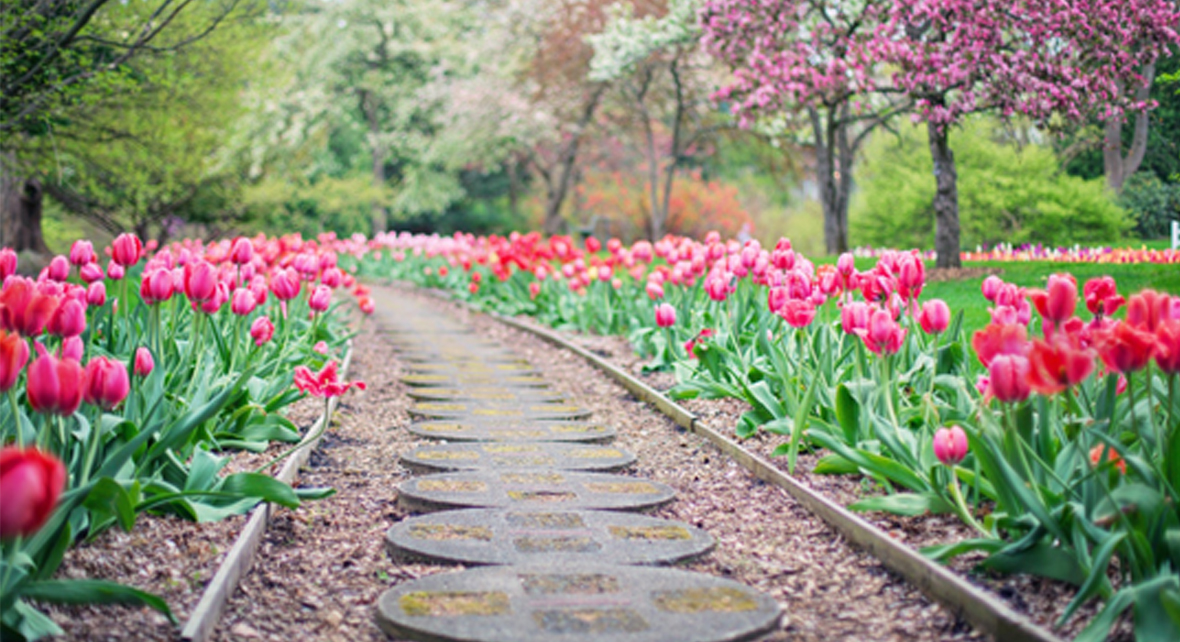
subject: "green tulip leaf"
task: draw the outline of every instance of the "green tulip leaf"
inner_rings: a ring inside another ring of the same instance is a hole
[[[126,604],[147,606],[165,615],[174,625],[178,622],[165,601],[156,595],[131,587],[108,581],[88,579],[78,580],[51,580],[32,581],[21,588],[22,597],[43,602],[65,604]]]

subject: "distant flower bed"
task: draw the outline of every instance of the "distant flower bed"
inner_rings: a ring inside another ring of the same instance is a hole
[[[1135,264],[1139,263],[1180,264],[1180,250],[1166,249],[1095,247],[1049,247],[1027,244],[1019,246],[1001,244],[989,249],[977,247],[975,251],[963,251],[960,259],[965,262],[1020,262],[1039,261],[1069,263],[1102,263]],[[851,251],[854,256],[865,258],[880,258],[884,253],[898,251],[885,248],[859,247]],[[912,250],[923,259],[932,261],[937,258],[937,252]]]

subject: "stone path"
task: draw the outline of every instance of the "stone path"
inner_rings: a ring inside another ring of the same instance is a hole
[[[614,430],[588,421],[590,412],[569,404],[548,390],[539,374],[505,347],[478,339],[457,323],[403,299],[397,317],[388,319],[394,342],[410,367],[404,382],[415,388],[411,433],[425,438],[466,443],[425,445],[402,458],[411,470],[443,470],[412,479],[398,486],[400,504],[428,514],[401,521],[388,531],[385,545],[392,555],[408,555],[452,563],[496,566],[434,575],[396,586],[379,599],[377,622],[389,635],[408,639],[480,642],[528,642],[534,640],[688,642],[755,640],[776,628],[781,610],[775,601],[739,583],[702,574],[637,565],[671,563],[704,554],[714,546],[709,534],[685,524],[616,510],[639,510],[672,501],[676,491],[660,483],[627,475],[583,471],[621,469],[635,460],[628,452],[602,444],[613,438]]]

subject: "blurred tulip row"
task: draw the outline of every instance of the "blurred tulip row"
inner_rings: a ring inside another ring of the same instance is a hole
[[[66,550],[76,541],[92,539],[114,524],[130,530],[140,512],[165,513],[196,521],[214,521],[247,511],[263,500],[294,507],[304,499],[327,496],[330,489],[293,489],[265,472],[296,446],[252,472],[221,474],[234,450],[264,451],[274,442],[302,443],[303,435],[281,411],[306,393],[321,397],[340,395],[351,385],[339,380],[333,355],[342,351],[347,332],[339,311],[344,304],[372,312],[368,291],[341,263],[351,265],[368,249],[363,239],[257,237],[210,243],[187,240],[160,247],[124,233],[100,254],[85,239],[74,243],[68,255],[54,257],[36,276],[20,275],[17,254],[0,248],[0,391],[6,401],[0,415],[0,547],[0,619],[5,633],[31,640],[61,630],[29,601],[120,601],[145,604],[172,616],[166,604],[153,595],[100,580],[72,582],[52,578]],[[295,375],[300,372],[318,383],[311,387]]]
[[[921,297],[928,277],[921,252],[880,251],[871,270],[857,270],[852,253],[832,264],[814,264],[782,238],[772,249],[711,234],[701,241],[677,237],[631,244],[522,234],[499,237],[402,235],[382,235],[372,240],[360,273],[403,278],[430,287],[443,287],[478,306],[509,314],[528,314],[558,328],[627,336],[637,350],[652,357],[648,369],[673,369],[678,383],[670,392],[675,397],[732,397],[749,404],[734,430],[740,438],[768,432],[782,441],[775,451],[793,472],[800,452],[816,452],[816,473],[860,475],[875,489],[850,508],[913,515],[951,512],[974,530],[976,538],[926,550],[938,560],[976,551],[986,554],[982,566],[996,571],[1030,573],[1078,585],[1059,623],[1094,598],[1106,604],[1078,639],[1099,641],[1132,604],[1139,640],[1180,638],[1180,488],[1180,297],[1152,291],[1121,292],[1109,276],[1079,283],[1067,272],[1051,276],[1042,289],[1023,288],[991,276],[978,294],[990,303],[992,324],[968,337],[960,314],[941,300]],[[1173,252],[1117,250],[1076,260],[1177,262]]]

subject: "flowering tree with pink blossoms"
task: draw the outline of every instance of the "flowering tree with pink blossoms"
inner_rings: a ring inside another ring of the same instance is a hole
[[[1156,58],[1168,55],[1167,45],[1178,42],[1174,26],[1180,18],[1173,0],[1028,0],[1019,3],[975,0],[893,0],[883,5],[883,23],[870,47],[873,56],[893,69],[891,85],[909,95],[915,104],[914,120],[926,122],[936,182],[934,206],[939,267],[960,266],[956,163],[950,146],[950,129],[965,116],[980,111],[993,111],[1006,118],[1020,113],[1045,126],[1056,120],[1081,120],[1094,115],[1120,129],[1125,112],[1148,110],[1153,106],[1129,88],[1149,87]]]
[[[836,3],[823,0],[708,0],[700,13],[705,45],[714,55],[734,68],[735,80],[714,96],[721,101],[733,101],[732,110],[744,127],[756,120],[776,118],[788,113],[809,125],[816,152],[816,170],[823,213],[826,252],[836,254],[848,250],[848,208],[854,156],[869,132],[909,106],[907,99],[884,79],[874,47],[884,2]]]
[[[950,129],[966,115],[988,110],[1007,118],[1021,113],[1042,124],[1095,117],[1120,122],[1126,112],[1147,110],[1153,106],[1137,98],[1154,64],[1178,39],[1175,27],[1180,17],[1172,0],[1027,0],[1017,3],[995,0],[869,0],[859,3],[835,3],[822,0],[710,0],[701,14],[705,37],[713,51],[735,68],[735,81],[717,95],[739,101],[734,109],[743,121],[784,111],[806,112],[812,122],[817,144],[817,165],[825,214],[825,234],[830,253],[845,243],[848,180],[853,155],[862,137],[901,108],[915,107],[914,119],[927,124],[937,186],[934,205],[937,224],[936,245],[939,267],[959,265],[958,206],[954,158],[949,145]],[[860,130],[850,138],[851,126],[860,123]]]

